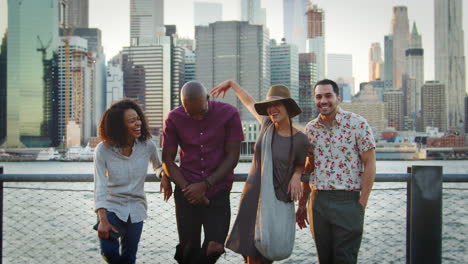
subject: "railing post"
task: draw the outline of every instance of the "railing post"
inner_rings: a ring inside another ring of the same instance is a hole
[[[421,263],[428,264],[441,264],[442,240],[442,166],[412,166],[409,170],[410,174],[408,178],[407,213],[407,264],[417,264]]]

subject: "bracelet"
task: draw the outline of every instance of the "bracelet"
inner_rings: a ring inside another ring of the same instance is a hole
[[[207,180],[209,179],[204,179],[204,182],[207,187],[207,189],[211,188],[212,186],[212,184]]]

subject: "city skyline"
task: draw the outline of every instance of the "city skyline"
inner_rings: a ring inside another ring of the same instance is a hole
[[[325,11],[326,52],[331,53],[351,54],[353,58],[353,66],[356,88],[362,82],[368,81],[368,51],[372,43],[379,42],[384,48],[384,36],[390,33],[392,13],[392,7],[400,5],[407,6],[410,26],[416,20],[419,32],[422,36],[423,47],[425,51],[424,55],[425,80],[434,80],[434,18],[433,1],[429,3],[425,0],[389,0],[385,1],[363,0],[356,1],[322,0],[311,1]],[[129,44],[130,26],[130,0],[89,0],[89,26],[98,28],[102,30],[104,50],[107,58],[111,58]],[[187,37],[194,38],[193,12],[193,0],[175,0],[165,2],[165,24],[176,24],[180,37]],[[283,36],[283,19],[282,0],[262,0],[262,7],[267,9],[267,23],[270,33],[270,37],[279,41]],[[241,16],[241,0],[211,0],[210,2],[223,3],[223,20],[239,20]],[[0,0],[0,35],[4,34],[7,22],[7,0]],[[465,52],[468,52],[468,17],[468,4],[464,4],[463,9],[463,25],[465,40]],[[112,12],[106,12],[101,16],[101,10],[106,10],[106,6],[112,6]],[[355,31],[360,28],[364,30]]]

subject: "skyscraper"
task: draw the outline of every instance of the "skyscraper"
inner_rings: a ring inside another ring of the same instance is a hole
[[[394,61],[393,54],[394,53],[393,46],[393,35],[385,35],[384,40],[384,57],[385,55],[384,64],[384,79],[390,86],[384,88],[393,88],[394,86],[394,74],[393,59]]]
[[[402,76],[405,71],[405,66],[406,62],[405,57],[405,53],[408,48],[409,44],[409,24],[407,6],[397,6],[393,8],[393,15],[391,27],[391,32],[393,36],[393,82],[394,88],[402,88]]]
[[[54,80],[57,59],[54,55],[58,50],[59,14],[58,0],[25,1],[13,0],[8,2],[8,37],[7,44],[8,48],[7,59],[7,134],[4,147],[47,147],[54,144],[57,129],[54,125],[55,116],[53,104],[53,94],[56,88]]]
[[[241,20],[243,21],[247,21],[251,24],[256,25],[262,25],[266,26],[266,10],[265,8],[261,8],[261,1],[259,0],[241,0]]]
[[[217,21],[222,21],[222,9],[223,7],[221,3],[207,2],[199,2],[197,1],[193,3],[194,5],[194,24],[195,26],[199,25],[203,25],[207,26],[209,23],[213,23]]]
[[[283,23],[284,37],[286,38],[286,42],[294,44],[298,47],[298,51],[302,53],[306,51],[307,21],[306,13],[307,9],[308,0],[283,0]]]
[[[89,0],[68,0],[67,15],[68,13],[68,27],[83,28],[87,28],[89,23]]]
[[[107,105],[106,108],[110,107],[111,104],[119,100],[123,99],[124,95],[123,94],[123,77],[122,66],[118,64],[115,64],[111,62],[109,62],[107,68],[107,74],[106,101]]]
[[[150,45],[156,42],[157,36],[165,36],[164,15],[164,0],[130,0],[130,46]]]
[[[313,119],[317,114],[316,108],[314,104],[313,95],[313,88],[315,84],[318,80],[316,67],[315,56],[313,53],[299,53],[299,98],[298,103],[302,110],[301,116],[299,114],[299,122],[306,123]]]
[[[289,87],[291,93],[291,97],[295,100],[299,100],[299,60],[298,56],[297,47],[293,44],[287,44],[286,42],[282,42],[279,46],[275,43],[270,46],[270,59],[271,81],[271,85],[281,84]]]
[[[384,93],[384,101],[386,104],[386,111],[388,123],[388,127],[393,127],[399,131],[403,129],[403,119],[404,121],[403,114],[404,109],[403,100],[403,93],[402,89],[387,89]]]
[[[317,76],[319,80],[324,79],[326,75],[325,74],[326,65],[325,36],[325,18],[324,11],[316,6],[309,4],[307,7],[307,33],[306,48],[307,52],[315,54],[315,59],[317,67]]]
[[[409,92],[415,97],[412,98],[410,106],[407,113],[409,117],[415,117],[415,115],[419,114],[421,110],[421,88],[424,83],[424,51],[422,47],[422,43],[421,36],[417,30],[416,23],[413,23],[412,31],[410,36],[409,47],[406,51],[406,73],[409,78],[414,79],[414,91]],[[406,85],[403,82],[403,86],[408,88],[412,85]]]
[[[383,76],[384,74],[383,70],[384,66],[384,62],[382,58],[382,50],[380,44],[381,43],[376,42],[371,44],[371,48],[369,50],[369,79],[370,81],[379,80],[384,80]]]
[[[426,81],[422,88],[422,96],[421,100],[422,108],[422,114],[423,124],[424,128],[428,127],[436,127],[443,132],[447,130],[447,120],[446,93],[445,85],[437,81]]]
[[[263,26],[257,25],[252,25],[247,22],[241,21],[227,21],[213,23],[208,26],[196,26],[195,31],[195,36],[197,45],[195,50],[196,58],[196,78],[209,89],[227,79],[231,79],[237,81],[255,100],[259,101],[265,98],[267,90],[270,85],[270,54],[269,35],[267,30]],[[238,100],[233,91],[229,91],[224,99],[220,99],[239,108],[242,120],[254,118]]]
[[[435,42],[435,78],[445,85],[446,93],[446,102],[448,117],[448,127],[460,127],[464,119],[463,106],[463,99],[466,93],[466,74],[464,50],[464,37],[462,13],[462,0],[434,0]]]

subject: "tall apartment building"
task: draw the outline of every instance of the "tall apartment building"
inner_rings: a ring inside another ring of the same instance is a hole
[[[314,53],[317,66],[317,76],[319,80],[324,79],[326,75],[325,71],[326,69],[326,61],[325,38],[325,15],[323,10],[314,5],[309,4],[307,10],[307,32],[306,49],[308,53]]]
[[[284,36],[287,42],[294,44],[298,47],[298,51],[302,53],[307,51],[306,50],[307,24],[307,16],[306,18],[307,7],[309,0],[283,0],[283,28]]]
[[[399,131],[403,130],[404,126],[404,118],[403,114],[404,110],[403,93],[402,89],[387,89],[384,93],[384,101],[386,104],[386,109],[388,124],[389,127],[393,127]]]
[[[241,21],[224,21],[210,24],[209,26],[195,26],[196,56],[196,79],[210,89],[225,80],[230,79],[237,81],[255,100],[259,101],[264,99],[270,84],[270,56],[269,33],[263,26],[257,25],[252,25],[247,22]],[[233,92],[229,91],[224,99],[219,99],[235,106],[240,109],[241,119],[245,120],[253,118],[246,108],[242,105]]]
[[[75,36],[69,37],[62,37],[59,49],[59,55],[60,59],[59,66],[59,91],[58,95],[59,109],[59,137],[66,146],[81,145],[86,143],[90,137],[95,136],[93,124],[94,117],[96,89],[94,80],[96,71],[95,63],[95,59],[92,54],[87,51],[88,44],[86,39]],[[66,47],[68,41],[69,48]],[[69,50],[67,56],[67,49]]]
[[[286,86],[290,88],[291,95],[294,100],[299,100],[299,60],[297,48],[294,44],[289,44],[283,41],[279,46],[273,41],[270,47],[270,59],[271,81],[271,85],[281,84]]]
[[[394,71],[393,60],[394,60],[393,56],[394,52],[393,47],[393,35],[385,35],[384,40],[384,80],[388,82],[391,82],[392,85],[387,88],[393,88],[394,86]]]
[[[426,81],[422,88],[422,96],[421,100],[422,106],[422,111],[423,127],[435,127],[439,128],[439,131],[447,131],[447,117],[446,96],[446,92],[445,85],[437,81]]]
[[[7,75],[7,33],[5,33],[0,46],[0,145],[2,145],[5,139],[6,135],[6,107]]]
[[[298,104],[302,110],[302,112],[299,116],[299,123],[306,123],[315,118],[317,114],[317,111],[314,102],[313,92],[313,88],[318,81],[316,64],[315,59],[315,54],[311,53],[299,53],[299,97]]]
[[[217,21],[222,21],[222,13],[223,7],[221,3],[220,3],[196,1],[193,3],[194,7],[194,24],[195,26],[200,25],[208,25],[209,23],[213,23]]]
[[[196,79],[196,59],[195,54],[192,50],[188,49],[185,49],[185,59],[184,70],[185,74],[184,76],[185,78],[184,83],[191,81]]]
[[[152,45],[158,42],[158,37],[165,35],[164,16],[164,0],[130,0],[130,46]]]
[[[393,14],[391,28],[391,32],[393,36],[393,74],[394,88],[402,88],[402,75],[406,72],[405,69],[406,60],[405,59],[405,53],[409,46],[409,28],[408,11],[406,6],[395,6],[393,9]]]
[[[446,102],[448,117],[448,127],[460,127],[464,119],[463,103],[463,99],[466,93],[466,70],[464,50],[463,10],[462,6],[463,0],[434,0],[434,13],[435,33],[434,37],[435,43],[435,78],[445,85],[446,93]]]
[[[59,1],[29,1],[14,0],[8,1],[7,78],[6,107],[7,111],[6,139],[2,147],[46,147],[58,145],[57,126],[57,117],[56,104],[54,100],[58,88],[56,83],[57,53],[59,41]]]
[[[384,78],[384,62],[382,56],[382,50],[380,44],[381,43],[376,42],[371,44],[371,48],[369,50],[369,79],[370,81],[379,80],[383,80]]]

